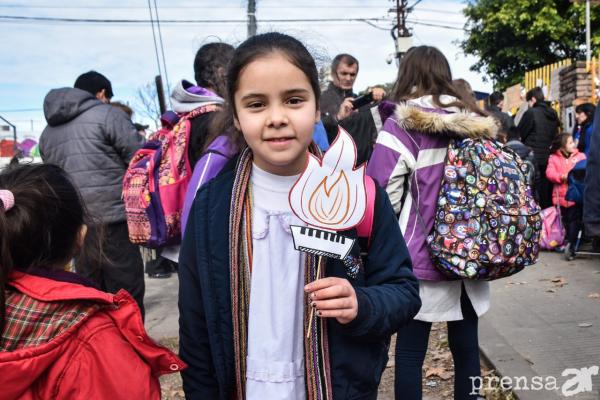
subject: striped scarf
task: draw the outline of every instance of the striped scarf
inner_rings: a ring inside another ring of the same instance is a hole
[[[236,389],[234,399],[245,400],[248,323],[248,317],[252,264],[252,238],[251,234],[252,198],[250,179],[252,167],[252,152],[247,147],[242,153],[237,165],[232,194],[229,225],[230,243],[230,277],[232,308],[233,336],[235,359]],[[305,377],[307,400],[329,400],[333,398],[332,392],[327,333],[327,326],[325,320],[314,316],[311,324],[309,324],[310,302],[307,295],[303,310],[305,333],[311,327],[310,335],[303,335],[304,340]],[[325,274],[325,260],[319,260],[316,256],[307,254],[305,258],[305,285],[317,279],[318,262],[322,263],[321,277]],[[319,155],[319,150],[312,146],[311,151]]]

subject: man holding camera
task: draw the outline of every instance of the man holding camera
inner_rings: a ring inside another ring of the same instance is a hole
[[[331,144],[338,134],[338,125],[340,125],[352,135],[358,147],[358,162],[367,161],[372,149],[372,143],[379,127],[370,109],[373,103],[382,101],[386,92],[381,88],[371,88],[366,95],[360,96],[353,92],[353,86],[359,70],[359,64],[356,58],[348,54],[339,54],[333,59],[331,69],[332,81],[326,90],[322,92],[320,104],[321,110],[321,118]]]

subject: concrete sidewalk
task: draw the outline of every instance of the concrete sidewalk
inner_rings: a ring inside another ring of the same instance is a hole
[[[502,377],[511,377],[513,388],[517,387],[516,377],[526,377],[528,390],[515,390],[520,400],[547,400],[567,398],[575,400],[600,400],[600,375],[592,376],[592,391],[565,397],[561,390],[566,381],[575,376],[571,374],[564,377],[560,374],[567,368],[578,369],[600,365],[600,277],[600,258],[577,259],[569,263],[556,253],[542,253],[539,263],[511,277],[492,282],[492,295],[491,310],[480,320],[480,346],[484,355],[496,368]],[[546,388],[554,387],[551,377],[555,377],[557,390],[532,390],[532,377],[538,377]],[[575,390],[575,384],[567,389]],[[522,379],[519,387],[525,386]]]
[[[179,336],[178,328],[179,330],[178,293],[178,289],[179,283],[177,274],[173,273],[170,278],[164,279],[149,279],[145,273],[146,293],[145,291],[144,303],[146,311],[145,326],[150,336],[157,340],[165,338],[173,338]]]
[[[600,293],[600,258],[580,259],[567,263],[558,253],[543,253],[538,264],[512,277],[492,282],[492,303],[490,311],[480,320],[480,344],[483,354],[497,369],[501,376],[512,378],[512,388],[517,387],[517,377],[526,377],[528,388],[532,389],[533,378],[541,379],[544,385],[548,384],[549,375],[556,378],[558,390],[515,390],[520,400],[552,400],[566,398],[576,400],[600,400],[600,375],[592,376],[593,391],[568,397],[561,395],[561,387],[572,376],[562,377],[561,373],[566,369],[600,366],[600,298],[595,298],[594,293]],[[170,279],[146,279],[146,327],[153,338],[158,339],[178,337],[178,313],[177,302],[178,280],[174,273]],[[521,380],[520,387],[524,386]]]

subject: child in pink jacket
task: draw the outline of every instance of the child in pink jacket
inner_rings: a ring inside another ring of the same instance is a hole
[[[568,187],[568,174],[578,162],[586,158],[584,153],[579,152],[574,143],[572,135],[564,133],[557,136],[553,142],[546,172],[547,178],[554,184],[552,200],[554,205],[560,206],[563,223],[566,229],[568,246],[565,250],[568,259],[571,260],[575,257],[575,245],[578,233],[581,228],[582,214],[582,205],[565,199]]]

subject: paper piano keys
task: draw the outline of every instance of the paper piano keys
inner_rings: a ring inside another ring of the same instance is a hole
[[[356,155],[356,147],[350,135],[341,128],[336,139],[324,156],[322,161],[310,154],[306,169],[295,184],[290,192],[289,199],[292,211],[309,226],[291,226],[294,243],[296,250],[330,258],[345,259],[352,248],[354,241],[335,232],[350,229],[360,223],[365,213],[366,205],[366,190],[364,185],[365,165],[355,169]]]

